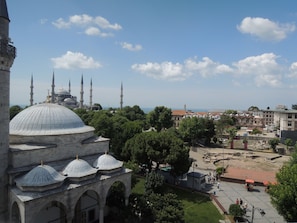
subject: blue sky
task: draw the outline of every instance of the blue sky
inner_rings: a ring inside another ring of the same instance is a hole
[[[31,74],[34,79],[34,103],[43,102],[51,88],[52,73],[55,73],[56,90],[60,88],[68,89],[68,82],[71,81],[71,93],[79,98],[81,76],[84,76],[84,101],[88,105],[90,92],[89,84],[91,79],[93,83],[93,103],[99,103],[104,107],[119,107],[121,81],[124,88],[124,106],[138,105],[143,108],[163,105],[173,109],[182,109],[185,105],[190,109],[246,109],[252,105],[264,109],[269,106],[273,108],[280,104],[289,107],[297,102],[297,23],[297,1],[291,0],[276,1],[236,0],[223,1],[219,0],[149,0],[42,0],[7,0],[10,21],[10,36],[17,49],[17,56],[11,70],[11,104],[29,105]]]

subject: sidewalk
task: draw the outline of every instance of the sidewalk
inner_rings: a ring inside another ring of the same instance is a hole
[[[220,186],[218,190],[216,184],[212,185],[213,184],[208,184],[206,190],[208,192],[214,194],[214,191],[217,199],[224,208],[224,209],[228,211],[230,204],[236,203],[236,199],[243,199],[243,204],[247,202],[247,211],[246,218],[250,223],[252,220],[252,209],[254,205],[254,218],[253,223],[286,223],[282,216],[279,215],[276,210],[272,205],[270,201],[270,196],[265,192],[265,188],[261,186],[256,186],[254,191],[251,192],[247,191],[243,184],[233,183],[228,182],[220,181]],[[261,216],[260,209],[261,209],[265,212],[265,216]]]

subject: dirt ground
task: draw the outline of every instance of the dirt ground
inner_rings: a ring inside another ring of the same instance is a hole
[[[220,166],[224,166],[225,168],[232,167],[253,170],[257,170],[277,172],[282,167],[284,163],[288,161],[290,157],[285,155],[280,155],[272,152],[268,150],[262,150],[260,151],[252,150],[235,149],[219,148],[193,147],[190,152],[190,157],[195,160],[193,167],[201,168],[202,169],[213,170]]]

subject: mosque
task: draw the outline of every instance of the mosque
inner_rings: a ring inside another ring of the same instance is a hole
[[[10,69],[16,56],[16,50],[9,38],[9,19],[6,0],[0,0],[0,124],[0,223],[41,223],[45,222],[60,223],[90,223],[97,222],[104,223],[104,216],[108,213],[109,209],[107,202],[111,187],[117,183],[122,186],[125,203],[127,206],[131,190],[131,179],[132,171],[124,167],[123,163],[109,154],[109,139],[95,136],[93,127],[86,126],[80,118],[72,111],[66,107],[55,103],[44,103],[30,106],[22,111],[9,122],[9,115]]]

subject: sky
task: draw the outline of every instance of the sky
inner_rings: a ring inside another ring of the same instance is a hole
[[[51,89],[52,74],[55,75],[55,90],[62,89],[68,90],[69,80],[71,84],[71,94],[80,98],[80,84],[82,75],[84,82],[84,102],[89,105],[90,97],[90,80],[93,84],[93,103],[98,103],[105,107],[120,107],[121,83],[123,84],[123,106],[137,105],[143,108],[153,108],[157,106],[165,106],[172,109],[183,109],[186,104],[186,109],[233,109],[244,110],[254,105],[261,109],[274,108],[278,105],[284,105],[289,108],[297,102],[297,1],[293,0],[240,0],[161,0],[25,0],[7,0],[10,23],[10,37],[17,50],[17,56],[11,69],[10,105],[30,105],[30,81],[32,75],[34,82],[34,103],[43,102]]]

